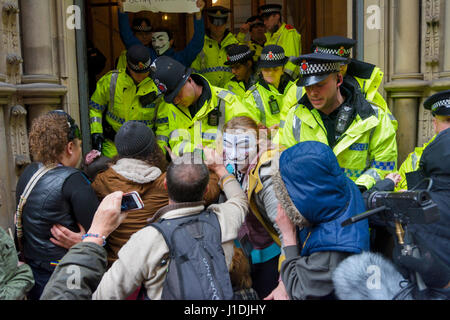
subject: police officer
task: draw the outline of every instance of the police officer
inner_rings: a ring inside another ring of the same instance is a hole
[[[161,56],[152,65],[152,78],[158,87],[164,95],[165,104],[169,120],[169,127],[167,138],[172,152],[177,156],[187,152],[194,152],[201,145],[216,149],[217,142],[222,140],[221,132],[225,122],[238,115],[248,115],[247,110],[236,95],[224,89],[211,85],[207,79],[200,75],[192,73],[192,69],[185,67],[169,57]]]
[[[206,12],[208,17],[209,27],[206,31],[203,48],[191,65],[191,68],[197,73],[203,76],[214,86],[224,87],[225,85],[233,76],[231,69],[224,64],[227,58],[226,47],[232,44],[239,43],[235,37],[226,27],[228,16],[230,10],[221,6],[213,6],[206,9]]]
[[[433,118],[433,124],[435,135],[426,143],[421,147],[415,148],[414,152],[410,153],[401,166],[398,172],[402,177],[402,179],[395,190],[407,189],[415,186],[407,182],[407,178],[409,174],[418,170],[419,168],[420,160],[425,148],[435,140],[438,134],[449,129],[450,127],[450,90],[446,90],[435,94],[429,97],[424,103],[424,108],[431,111]]]
[[[251,86],[255,84],[256,80],[255,75],[255,64],[253,60],[254,52],[250,50],[249,46],[243,45],[239,45],[235,44],[227,47],[227,60],[224,64],[230,67],[234,76],[225,86],[226,89],[243,98],[245,97],[245,93]]]
[[[247,45],[250,49],[250,50],[255,52],[253,57],[255,64],[259,59],[260,55],[263,48],[267,39],[265,34],[266,30],[265,26],[261,17],[256,15],[251,17],[247,19],[246,23],[241,26],[239,32],[236,37],[239,43]],[[248,33],[250,33],[250,40],[245,42],[246,34]]]
[[[301,36],[293,26],[282,22],[281,17],[281,12],[282,6],[278,4],[267,4],[259,7],[260,15],[263,20],[267,30],[266,36],[267,40],[265,46],[273,44],[283,47],[286,56],[293,56],[298,57],[301,53]],[[285,72],[289,74],[293,80],[298,77],[298,70],[295,65],[290,62],[288,62],[285,68]]]
[[[251,101],[250,105],[255,107],[253,119],[258,123],[261,123],[268,128],[277,129],[280,124],[280,117],[283,112],[284,106],[284,98],[286,93],[290,87],[296,85],[291,80],[290,76],[284,73],[286,64],[289,58],[285,56],[283,48],[277,45],[268,45],[263,48],[258,64],[258,68],[262,71],[258,79],[257,83],[250,88],[247,93],[246,101]]]
[[[318,38],[313,41],[313,51],[331,54],[342,57],[349,58],[348,63],[341,66],[341,72],[344,77],[345,81],[349,81],[358,87],[368,101],[379,106],[387,113],[397,131],[398,126],[398,122],[392,114],[386,102],[383,97],[378,91],[383,79],[384,73],[375,65],[355,59],[350,59],[351,51],[358,41],[341,36],[328,36],[326,37]]]
[[[380,108],[369,103],[356,88],[343,81],[343,77],[340,73],[340,65],[346,62],[346,58],[324,53],[314,53],[301,56],[293,62],[300,65],[300,72],[302,77],[298,84],[305,87],[306,94],[302,97],[297,105],[289,110],[284,127],[281,132],[281,143],[288,148],[300,142],[310,140],[319,141],[328,145],[332,148],[342,169],[363,191],[371,188],[374,184],[396,169],[397,152],[396,135],[395,130],[387,114]]]
[[[151,61],[149,52],[147,48],[141,45],[137,45],[130,48],[127,52],[127,68],[112,71],[103,76],[97,83],[97,87],[89,103],[90,124],[93,149],[101,151],[104,156],[111,158],[118,154],[113,141],[116,133],[123,124],[130,120],[135,120],[143,123],[155,130],[157,135],[159,129],[167,125],[167,118],[162,118],[158,116],[158,112],[161,114],[157,98],[159,94],[157,87],[149,76]],[[163,149],[164,141],[158,141],[159,144]]]

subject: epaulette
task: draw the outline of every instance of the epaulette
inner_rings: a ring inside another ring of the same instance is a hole
[[[285,28],[289,30],[294,29],[294,26],[290,25],[291,24],[287,24],[286,23]]]

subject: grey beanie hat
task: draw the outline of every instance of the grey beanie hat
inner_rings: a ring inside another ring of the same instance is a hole
[[[156,139],[154,134],[152,130],[144,124],[140,122],[136,121],[128,121],[120,128],[115,137],[115,143],[119,156],[131,158],[138,157],[145,157],[149,155],[154,150],[156,143]]]

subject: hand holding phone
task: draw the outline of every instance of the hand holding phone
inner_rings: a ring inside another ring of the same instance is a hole
[[[123,195],[121,205],[121,211],[125,211],[138,210],[144,208],[144,204],[138,192],[134,191],[130,192]]]

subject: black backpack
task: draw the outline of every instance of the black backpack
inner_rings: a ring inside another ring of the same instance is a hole
[[[164,219],[149,225],[156,228],[163,236],[169,248],[170,260],[163,288],[161,299],[166,300],[233,300],[233,292],[222,246],[220,225],[216,214],[211,211],[204,211],[198,214],[174,219]]]

